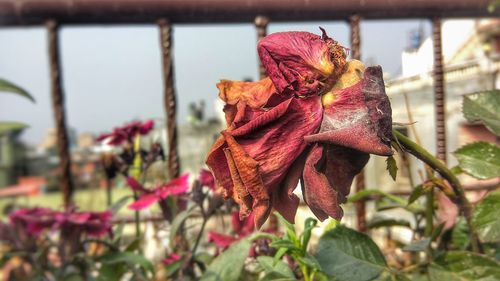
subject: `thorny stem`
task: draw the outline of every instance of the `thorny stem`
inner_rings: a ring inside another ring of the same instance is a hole
[[[445,193],[459,208],[463,213],[469,227],[469,234],[473,252],[481,252],[481,249],[478,237],[472,225],[472,206],[466,197],[464,190],[460,182],[452,172],[440,161],[423,148],[402,134],[395,130],[392,131],[394,136],[402,147],[417,158],[421,160],[426,164],[439,173],[444,179],[448,181],[454,192],[454,195]]]

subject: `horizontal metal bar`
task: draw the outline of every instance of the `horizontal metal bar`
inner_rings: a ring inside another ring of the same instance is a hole
[[[0,0],[0,25],[6,26],[25,25],[41,25],[47,18],[51,18],[62,24],[113,24],[148,23],[153,24],[158,18],[167,18],[173,23],[252,23],[257,15],[269,17],[273,22],[343,20],[355,13],[365,19],[423,18],[438,17],[499,17],[500,9],[490,14],[487,10],[490,0],[374,0],[274,0],[265,1],[259,0],[247,0],[243,1],[227,0],[81,0]]]

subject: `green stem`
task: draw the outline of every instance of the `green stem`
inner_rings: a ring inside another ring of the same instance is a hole
[[[470,230],[469,234],[472,247],[474,252],[481,252],[479,240],[471,222],[472,218],[472,206],[466,197],[463,187],[457,177],[448,169],[444,163],[439,160],[423,148],[402,134],[395,130],[392,131],[395,138],[402,147],[411,154],[422,161],[440,174],[443,178],[447,180],[454,192],[454,195],[452,195],[445,193],[458,207],[462,211]]]
[[[432,236],[433,228],[434,205],[434,190],[432,189],[426,193],[426,202],[425,217],[426,221],[425,230],[425,235],[426,237],[430,237]]]
[[[207,222],[209,218],[206,213],[202,204],[200,204],[201,214],[202,212],[203,221],[199,232],[192,250],[191,252],[193,256],[192,257],[194,258],[202,236]]]

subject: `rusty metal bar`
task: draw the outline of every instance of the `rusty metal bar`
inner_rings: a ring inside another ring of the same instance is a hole
[[[267,27],[269,22],[269,18],[265,16],[260,15],[255,18],[255,19],[254,23],[256,27],[257,33],[257,42],[259,41],[266,36],[267,36]],[[259,59],[259,74],[261,79],[265,78],[266,76],[266,72],[262,64]]]
[[[350,32],[351,58],[357,60],[361,60],[360,46],[361,42],[360,31],[360,22],[361,16],[360,18],[359,14],[353,14],[349,19]]]
[[[52,105],[56,130],[57,141],[59,161],[59,173],[61,178],[60,183],[63,194],[63,201],[66,208],[70,207],[72,203],[72,197],[74,189],[71,174],[71,159],[69,151],[69,140],[67,131],[64,101],[64,94],[62,86],[62,72],[60,60],[58,29],[58,23],[54,20],[47,20],[46,25],[48,36],[48,52],[50,68]]]
[[[176,110],[176,99],[174,83],[172,44],[172,29],[171,24],[167,19],[163,18],[158,21],[160,32],[160,44],[162,56],[162,60],[164,87],[164,106],[166,114],[167,139],[168,141],[168,169],[170,178],[175,178],[179,176],[180,172],[180,167],[177,143],[177,133]]]
[[[360,22],[361,18],[359,14],[355,14],[349,17],[350,37],[350,50],[352,59],[361,60],[361,53],[360,46],[361,42],[360,29]],[[357,217],[357,225],[358,231],[363,232],[367,232],[366,213],[366,200],[361,200],[357,202],[356,201],[355,205]],[[363,169],[356,177],[355,183],[356,192],[359,192],[365,189],[365,170]]]
[[[491,0],[402,0],[398,1],[390,0],[373,0],[367,1],[337,0],[333,2],[329,0],[271,0],[264,3],[260,0],[248,0],[244,1],[222,0],[203,1],[199,0],[143,0],[139,1],[123,0],[0,0],[0,25],[38,25],[43,24],[46,18],[53,18],[62,24],[85,24],[154,23],[156,19],[164,17],[169,19],[173,23],[205,23],[252,22],[257,15],[266,15],[275,22],[292,21],[310,21],[343,20],[355,12],[365,19],[412,18],[445,17],[498,17],[500,13],[500,8],[490,14],[487,9]]]
[[[441,18],[436,17],[432,19],[432,32],[434,55],[434,67],[433,71],[434,79],[434,102],[435,106],[436,150],[437,158],[446,163],[446,155],[447,151],[446,144],[446,107],[445,102],[446,102],[444,78],[441,32]]]

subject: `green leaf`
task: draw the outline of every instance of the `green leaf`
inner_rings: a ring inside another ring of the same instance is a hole
[[[384,227],[401,226],[410,228],[411,226],[409,222],[403,219],[385,218],[386,217],[375,216],[374,218],[369,221],[367,225],[369,229]]]
[[[0,134],[1,134],[12,131],[20,130],[28,127],[29,126],[23,123],[18,122],[2,121],[4,122],[0,122]]]
[[[396,161],[393,156],[388,156],[386,160],[387,169],[389,172],[389,173],[395,182],[396,178],[398,169],[396,162]]]
[[[311,236],[312,231],[315,226],[316,228],[317,222],[318,221],[312,218],[307,218],[305,222],[304,223],[304,228],[302,236],[302,247],[303,251],[307,251],[307,247],[309,243]]]
[[[361,281],[375,279],[386,267],[386,262],[384,257],[377,245],[366,235],[353,230],[341,225],[327,232],[320,238],[315,256],[318,262],[325,273],[340,281],[347,280],[354,280]]]
[[[174,243],[175,239],[175,237],[180,227],[185,220],[192,214],[196,207],[197,206],[192,206],[192,207],[188,209],[177,214],[171,224],[170,229],[169,237],[170,241],[170,246],[173,247],[175,246],[171,243]]]
[[[291,278],[295,279],[295,276],[293,272],[288,266],[287,264],[280,260],[276,261],[275,261],[273,257],[265,256],[260,256],[256,258],[259,263],[259,264],[267,274],[272,273],[278,273],[276,274],[280,276],[280,278]]]
[[[113,253],[108,253],[100,257],[100,261],[104,264],[108,265],[119,264],[126,264],[132,267],[137,265],[144,269],[144,270],[149,272],[154,273],[154,267],[152,263],[147,259],[144,256],[130,252],[111,252]]]
[[[470,280],[479,281],[500,280],[500,264],[494,260],[486,256],[464,251],[458,251],[454,252],[449,252],[437,258],[429,269],[429,276],[431,281],[465,281]]]
[[[451,239],[452,242],[455,247],[460,250],[466,250],[470,243],[469,233],[469,229],[467,224],[464,218],[460,217],[455,224],[452,230]]]
[[[488,129],[497,135],[500,135],[500,90],[494,90],[490,91],[482,92],[466,95],[463,98],[463,111],[464,117],[470,121],[482,121]]]
[[[468,174],[479,179],[488,179],[500,176],[500,147],[494,144],[483,142],[476,142],[463,146],[454,152],[454,154],[458,159],[460,167]]]
[[[381,191],[377,189],[367,189],[360,191],[355,194],[348,199],[348,202],[355,202],[366,198],[372,196],[381,196],[386,198],[390,200],[403,206],[406,206],[407,202],[403,199],[385,192]]]
[[[237,281],[242,273],[245,261],[248,256],[249,251],[251,244],[249,239],[242,239],[234,244],[212,261],[212,262],[202,276],[200,280],[205,281],[211,280],[226,281]]]
[[[117,201],[111,205],[110,210],[112,211],[113,215],[116,215],[122,207],[123,208],[126,204],[132,197],[131,195],[127,195],[121,198]]]
[[[16,85],[8,81],[1,78],[0,79],[0,92],[5,92],[14,93],[22,96],[32,101],[33,102],[35,102],[35,99],[25,90],[19,86]]]
[[[472,220],[472,224],[482,242],[496,242],[500,241],[500,191],[496,191],[489,194],[477,205],[473,212]]]
[[[412,204],[413,203],[424,194],[425,194],[425,190],[423,186],[424,185],[417,185],[413,190],[408,199],[408,205]]]
[[[464,173],[464,172],[461,167],[457,165],[457,166],[452,167],[450,170],[454,175],[459,175]]]
[[[429,238],[425,238],[417,241],[414,241],[408,245],[404,246],[402,250],[404,251],[415,252],[424,251],[427,249],[431,242],[431,239]]]

